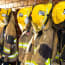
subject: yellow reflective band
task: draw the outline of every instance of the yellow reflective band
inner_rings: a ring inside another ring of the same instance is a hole
[[[19,48],[27,48],[28,44],[29,43],[23,43],[19,42]]]
[[[31,63],[35,64],[33,65],[38,65],[35,61],[31,61]]]
[[[15,37],[14,42],[15,43],[16,43],[17,39]]]
[[[56,55],[55,59],[59,59],[59,55]]]
[[[63,60],[64,59],[60,59],[61,63]]]
[[[5,57],[4,53],[2,56],[3,57]]]
[[[10,49],[7,49],[5,46],[3,50],[4,52],[9,54],[10,53]]]
[[[1,22],[0,25],[1,26],[7,25],[6,24]]]
[[[58,51],[57,54],[55,58],[55,59],[59,60],[60,59],[61,62],[64,60],[59,58],[60,57],[60,53]]]
[[[27,61],[26,60],[25,65],[39,65],[37,64],[33,61]]]
[[[51,61],[50,58],[48,58],[45,63],[45,65],[51,65],[50,62]]]
[[[60,53],[58,51],[57,54],[55,58],[55,59],[59,59]]]
[[[18,51],[15,51],[17,52],[7,57],[10,59],[12,59],[15,58],[17,55],[18,57]]]

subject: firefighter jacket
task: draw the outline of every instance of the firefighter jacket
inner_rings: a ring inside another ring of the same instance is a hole
[[[54,42],[53,43],[54,36],[55,38],[54,34],[54,30],[53,30],[51,25],[52,25],[50,21],[49,20],[46,26],[48,28],[46,28],[42,30],[37,33],[34,33],[32,41],[32,45],[30,49],[29,47],[30,51],[27,50],[26,55],[24,61],[24,65],[50,65],[51,58],[52,54],[51,55],[52,51],[52,46]],[[33,40],[34,38],[34,42]]]
[[[13,62],[17,60],[18,53],[17,48],[16,39],[17,41],[16,34],[15,22],[14,17],[12,12],[10,20],[6,28],[4,36],[4,40],[3,53],[2,57],[4,57],[4,62]]]
[[[19,60],[22,64],[25,56],[25,54],[26,50],[32,36],[33,36],[32,27],[31,27],[30,31],[26,32],[23,32],[20,38],[19,39],[19,46],[18,44],[19,48]]]

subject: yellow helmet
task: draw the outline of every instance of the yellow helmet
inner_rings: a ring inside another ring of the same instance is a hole
[[[54,24],[59,24],[63,22],[64,22],[65,18],[65,1],[61,1],[55,5],[52,12],[52,17]]]
[[[3,21],[4,21],[4,19],[8,18],[6,17],[10,15],[11,11],[10,7],[9,9],[4,9],[3,7],[0,11],[0,20]]]
[[[28,6],[30,7],[24,7],[18,11],[17,16],[18,24],[21,30],[23,30],[27,27],[26,26],[29,22],[29,16],[32,10],[32,6]]]
[[[32,15],[32,24],[35,30],[38,31],[42,29],[42,26],[43,28],[47,19],[47,15],[49,14],[52,7],[52,3],[47,3],[49,4],[41,4],[37,5],[33,8]]]

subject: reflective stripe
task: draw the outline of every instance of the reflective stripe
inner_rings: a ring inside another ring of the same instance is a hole
[[[51,62],[50,58],[48,58],[45,63],[45,65],[51,65],[50,60]]]
[[[55,59],[59,59],[59,55],[56,55]]]
[[[4,23],[0,23],[0,27],[7,24]]]
[[[28,44],[29,43],[23,43],[19,42],[19,48],[27,48]]]
[[[18,57],[18,51],[15,51],[17,52],[7,57],[10,59],[12,59],[15,58],[17,55]]]
[[[3,65],[4,65],[4,63],[0,64]]]
[[[10,53],[10,49],[9,49],[5,47],[4,47],[3,51],[6,53]]]
[[[25,65],[33,65],[35,64],[31,63],[27,62],[29,63],[25,63]]]
[[[57,54],[55,58],[55,59],[59,60],[60,59],[61,62],[64,60],[59,58],[60,57],[60,53],[58,51]]]
[[[18,39],[14,39],[14,43],[16,43],[16,40]]]
[[[37,62],[31,61],[27,61],[26,60],[25,65],[39,65],[35,63]]]
[[[4,53],[2,56],[3,57],[5,57]]]
[[[46,19],[47,19],[48,9],[47,7],[46,12],[46,13],[44,18],[42,22],[45,23]],[[42,30],[45,26],[43,23]]]
[[[60,55],[60,53],[58,51],[57,54],[55,58],[55,59],[59,59]]]
[[[15,51],[17,52],[13,54],[8,56],[9,59],[12,59],[16,57],[17,55],[18,57],[18,51]],[[3,57],[5,57],[4,53],[2,56]]]
[[[63,60],[64,59],[60,59],[61,63]]]

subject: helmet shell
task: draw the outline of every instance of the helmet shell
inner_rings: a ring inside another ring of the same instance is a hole
[[[0,13],[0,20],[3,21],[5,20],[3,19],[5,19],[9,16],[11,12],[11,8],[7,9],[1,8]]]
[[[27,24],[29,23],[28,17],[29,17],[32,10],[32,6],[28,6],[30,7],[24,7],[18,11],[17,16],[18,23],[20,28],[21,28],[21,30],[25,29]]]
[[[52,7],[52,3],[47,3],[49,4],[39,4],[34,7],[32,13],[32,24],[35,26],[33,27],[37,26],[35,27],[40,30],[45,23],[47,19],[47,15],[49,14]]]
[[[55,5],[52,12],[52,17],[54,24],[59,24],[63,22],[64,22],[65,18],[65,1],[61,1]]]

